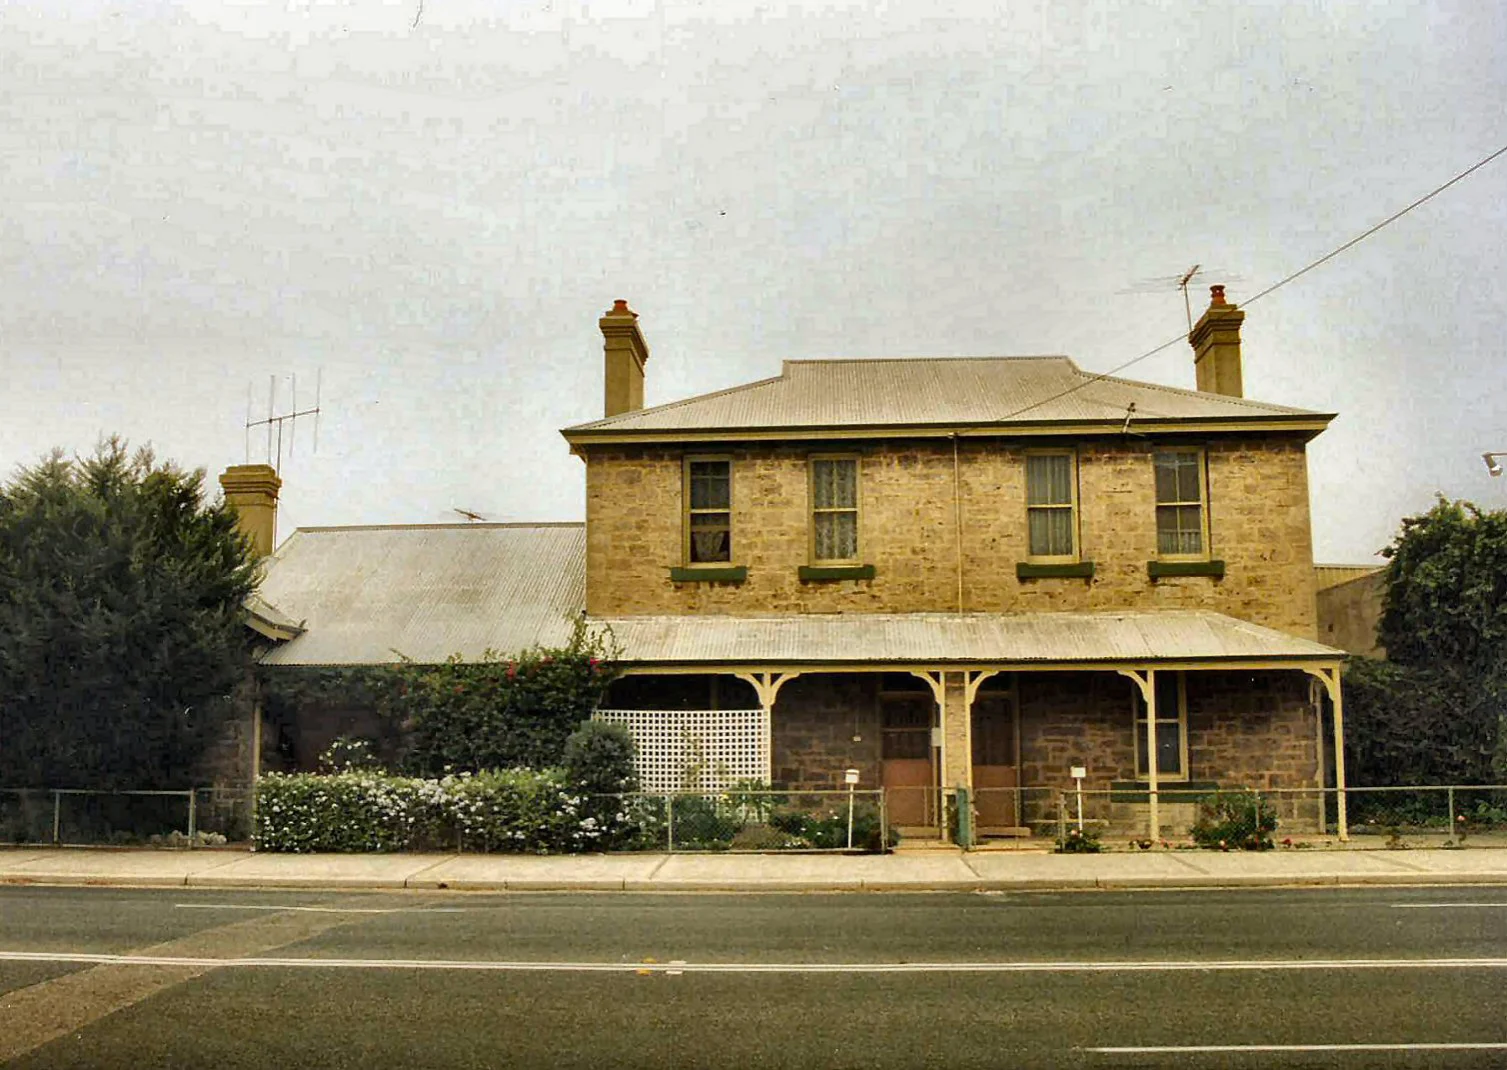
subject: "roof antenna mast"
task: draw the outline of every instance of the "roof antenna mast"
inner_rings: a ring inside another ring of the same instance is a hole
[[[1192,279],[1200,272],[1201,264],[1195,264],[1179,278],[1178,286],[1184,297],[1186,314],[1189,334],[1192,332],[1191,307],[1188,292],[1188,287]]]
[[[280,472],[284,449],[284,429],[287,429],[287,453],[290,459],[294,452],[296,441],[296,422],[299,417],[313,417],[313,451],[317,453],[319,418],[321,412],[322,370],[316,372],[316,388],[314,405],[300,411],[297,401],[296,374],[289,375],[291,398],[288,412],[277,413],[277,375],[269,376],[269,388],[267,417],[256,421],[251,418],[251,386],[248,382],[247,415],[245,425],[245,448],[246,462],[250,464],[252,428],[266,426],[266,463]]]

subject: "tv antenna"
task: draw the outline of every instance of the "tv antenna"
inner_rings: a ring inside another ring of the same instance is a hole
[[[266,426],[266,463],[280,472],[283,452],[285,426],[287,430],[287,450],[289,458],[294,454],[296,442],[296,420],[300,417],[313,417],[313,451],[317,452],[322,376],[321,371],[316,373],[316,388],[313,408],[299,410],[297,400],[296,374],[289,376],[291,391],[289,411],[279,414],[277,410],[278,392],[278,375],[269,376],[269,387],[267,415],[264,419],[252,420],[252,386],[248,383],[247,413],[245,425],[246,442],[245,446],[246,462],[250,462],[252,429]]]
[[[1211,275],[1222,278],[1227,281],[1240,281],[1240,276],[1220,269],[1206,269],[1200,264],[1194,264],[1186,271],[1178,275],[1160,276],[1139,280],[1130,287],[1118,292],[1125,294],[1164,292],[1169,289],[1175,288],[1181,291],[1184,299],[1188,331],[1192,332],[1191,303],[1189,296],[1189,286],[1193,279],[1201,275],[1207,276]]]

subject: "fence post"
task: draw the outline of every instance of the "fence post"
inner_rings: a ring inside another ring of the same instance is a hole
[[[879,792],[879,808],[881,839],[881,853],[887,853],[889,849],[888,838],[887,809],[887,790],[882,788]]]
[[[665,797],[666,813],[667,843],[667,851],[672,854],[674,850],[673,831],[673,796],[667,793]]]
[[[191,850],[195,846],[196,830],[196,802],[197,790],[191,788],[188,793],[188,807],[187,824],[188,846]]]
[[[1059,792],[1059,804],[1057,813],[1058,837],[1057,837],[1059,844],[1065,844],[1067,839],[1067,815],[1066,798],[1065,794]]]
[[[1448,806],[1448,825],[1449,835],[1451,838],[1455,835],[1456,823],[1454,786],[1450,785],[1447,790]]]
[[[54,798],[52,838],[52,842],[56,847],[60,842],[60,829],[61,791],[54,790],[53,794]]]
[[[967,786],[959,785],[956,790],[957,836],[958,846],[966,850],[971,849],[974,845],[973,820],[971,796],[971,791]]]

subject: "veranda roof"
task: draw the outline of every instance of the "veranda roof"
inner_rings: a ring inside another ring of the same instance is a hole
[[[673,667],[738,665],[831,666],[870,663],[950,665],[1092,665],[1158,662],[1334,662],[1346,656],[1342,650],[1215,612],[1182,610],[1086,613],[967,614],[843,614],[753,618],[720,616],[626,617],[593,620],[610,628],[628,664]]]

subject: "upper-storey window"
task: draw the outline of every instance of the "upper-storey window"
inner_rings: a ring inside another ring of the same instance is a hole
[[[1202,559],[1208,554],[1207,485],[1204,451],[1198,449],[1156,450],[1154,457],[1156,492],[1156,515],[1159,555],[1164,558]]]
[[[731,463],[730,459],[693,457],[686,460],[684,469],[685,533],[684,559],[689,565],[731,562]]]
[[[812,535],[811,556],[814,563],[849,563],[858,560],[858,458],[850,456],[819,456],[810,458],[810,476],[812,519]]]
[[[1076,454],[1072,451],[1030,452],[1026,457],[1026,489],[1029,555],[1034,560],[1052,562],[1074,562],[1078,557]]]

